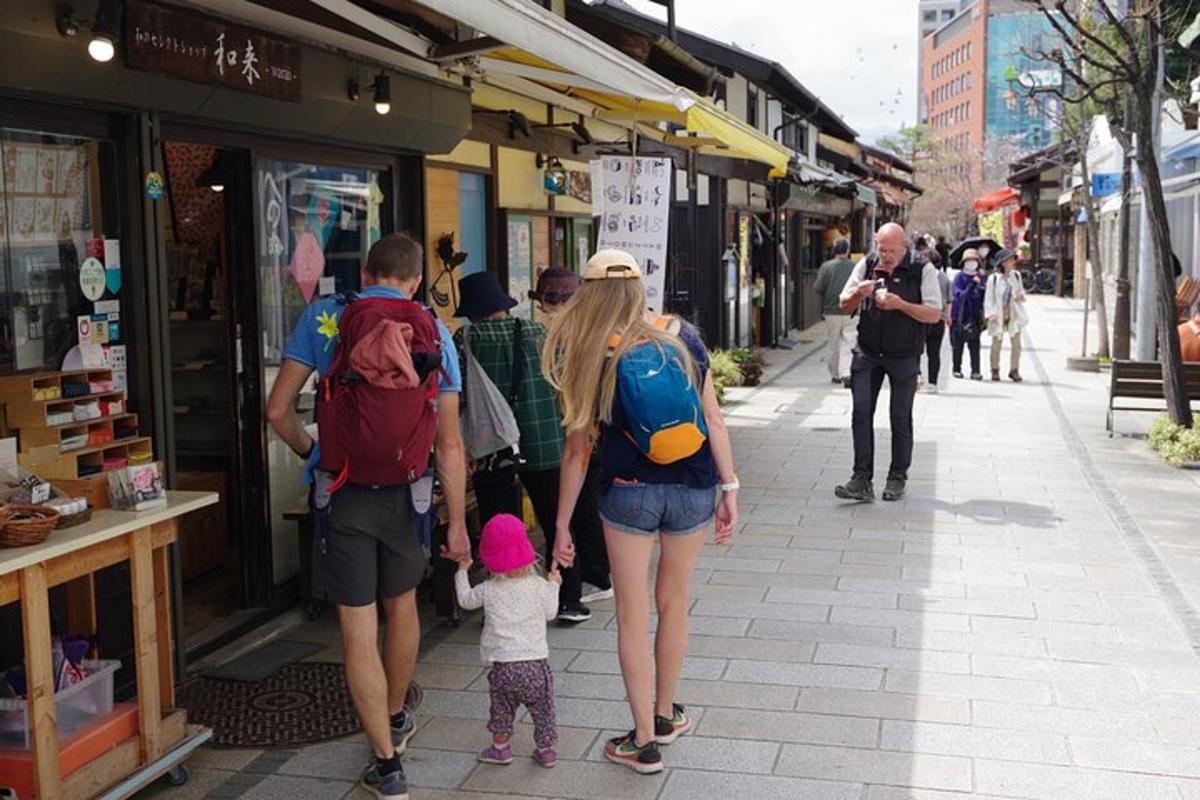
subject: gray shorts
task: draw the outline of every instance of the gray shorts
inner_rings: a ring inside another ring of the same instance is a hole
[[[335,605],[366,606],[378,600],[396,597],[416,588],[424,576],[427,561],[418,536],[417,514],[413,511],[410,487],[371,488],[347,485],[335,492],[330,505],[327,532],[314,535],[313,580],[314,596]]]
[[[697,488],[681,484],[614,483],[601,498],[599,510],[603,521],[611,527],[628,533],[651,534],[658,532],[677,535],[696,532],[711,525],[715,514],[717,487]]]

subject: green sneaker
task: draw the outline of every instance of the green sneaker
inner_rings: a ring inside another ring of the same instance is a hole
[[[673,704],[671,718],[655,715],[655,741],[660,745],[670,745],[680,736],[689,730],[692,725],[692,720],[686,715],[683,705]]]
[[[640,774],[652,774],[661,772],[664,768],[656,740],[652,740],[643,745],[638,746],[635,741],[635,732],[631,730],[628,734],[608,740],[605,745],[604,754],[607,759],[615,763],[622,764]]]
[[[874,498],[873,484],[869,479],[854,476],[848,483],[835,487],[835,495],[840,499],[864,502],[872,502]]]
[[[906,487],[906,479],[896,476],[888,476],[882,496],[884,501],[898,501],[904,496]]]

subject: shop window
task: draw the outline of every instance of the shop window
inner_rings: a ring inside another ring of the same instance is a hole
[[[0,371],[60,369],[63,357],[79,340],[77,316],[93,313],[93,302],[84,296],[80,284],[80,265],[91,255],[104,262],[105,239],[118,239],[116,200],[107,194],[115,191],[115,153],[111,142],[0,128],[0,352]],[[120,286],[119,243],[109,244],[109,257],[119,264],[103,296],[110,297]]]
[[[937,11],[924,11],[923,14],[923,22],[929,23],[936,22],[937,16]]]
[[[746,121],[752,127],[757,129],[759,125],[758,102],[759,97],[757,91],[750,90],[747,94],[747,100]]]

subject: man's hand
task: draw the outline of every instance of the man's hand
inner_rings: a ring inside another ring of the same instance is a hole
[[[557,564],[568,568],[574,565],[575,557],[575,549],[572,536],[569,529],[560,529],[556,532],[555,543],[552,555],[553,561]]]
[[[874,280],[865,280],[864,281],[860,281],[855,290],[855,293],[861,298],[865,299],[871,296],[877,286]]]
[[[557,585],[561,586],[562,582],[562,576],[559,570],[559,566],[557,561],[552,561],[550,570],[547,576],[547,580]]]
[[[905,300],[895,293],[888,292],[882,299],[876,301],[876,307],[882,310],[889,311],[902,310],[906,304]]]
[[[471,560],[470,549],[470,543],[465,523],[451,521],[448,526],[447,537],[448,544],[441,546],[440,551],[441,557],[458,563],[462,565],[464,561],[469,564]]]

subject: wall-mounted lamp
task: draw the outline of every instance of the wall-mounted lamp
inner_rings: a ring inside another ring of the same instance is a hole
[[[385,115],[389,113],[391,106],[390,77],[385,73],[381,71],[376,77],[373,86],[374,91],[373,95],[375,112],[380,115]]]
[[[227,176],[225,166],[219,150],[214,155],[214,159],[211,165],[197,179],[197,185],[201,187],[208,187],[213,191],[219,193],[224,191],[227,181]]]
[[[73,10],[69,7],[62,9],[56,19],[58,30],[65,38],[78,36],[81,25],[90,27],[92,35],[88,45],[88,53],[94,61],[105,64],[114,58],[121,25],[122,5],[121,0],[99,0],[94,20],[83,20],[75,18]]]

